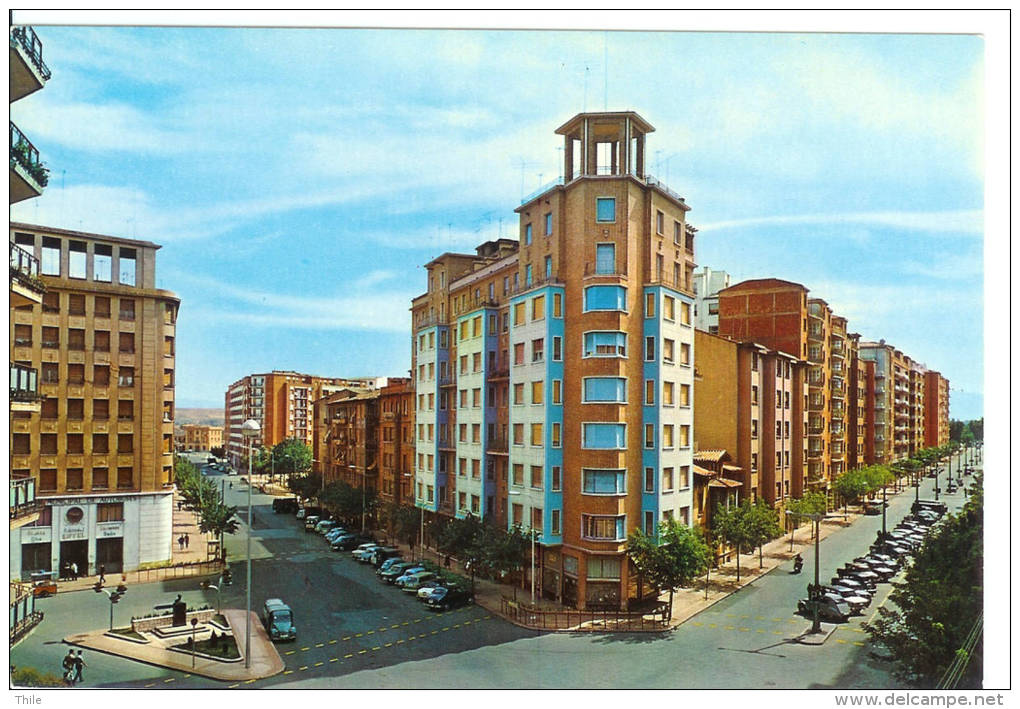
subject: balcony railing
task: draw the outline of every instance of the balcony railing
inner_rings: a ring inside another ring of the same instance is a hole
[[[508,440],[504,437],[491,437],[487,440],[486,449],[487,451],[500,452],[508,452]]]
[[[38,391],[38,369],[11,363],[10,368],[10,401],[25,402],[37,401],[40,397]]]
[[[553,187],[564,184],[564,178],[559,177],[546,183],[527,195],[522,197],[521,204],[526,204]]]
[[[670,188],[663,182],[653,175],[645,174],[644,179],[647,185],[658,188],[679,202],[685,205],[685,198]]]
[[[48,81],[51,77],[51,72],[44,62],[42,56],[42,44],[33,28],[27,27],[15,27],[11,29],[10,42],[20,45],[41,75],[44,81]]]
[[[40,160],[38,151],[13,122],[10,122],[10,167],[14,168],[16,164],[26,171],[33,180],[41,187],[47,187],[49,170]]]
[[[10,261],[11,275],[37,290],[44,292],[46,288],[39,279],[40,264],[38,259],[32,254],[10,241]]]
[[[23,515],[28,514],[37,510],[39,506],[36,496],[36,480],[32,477],[10,481],[10,519],[15,519]]]

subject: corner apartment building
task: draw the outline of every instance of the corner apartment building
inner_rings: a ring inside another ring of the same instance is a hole
[[[313,403],[328,393],[351,387],[369,389],[375,386],[375,378],[359,379],[327,378],[290,371],[273,370],[267,373],[247,375],[229,386],[225,395],[225,447],[228,460],[237,468],[246,465],[249,445],[270,448],[287,439],[296,438],[303,441],[311,448],[315,449]],[[251,443],[245,439],[240,426],[248,419],[259,421],[261,428],[260,434]]]
[[[797,498],[803,494],[807,442],[805,398],[809,363],[792,355],[749,341],[741,342],[695,329],[695,360],[694,399],[697,403],[694,419],[695,457],[706,451],[726,452],[734,466],[742,470],[740,498],[755,502],[760,498],[775,506],[791,496]],[[735,472],[726,477],[738,480]]]
[[[482,244],[475,254],[445,254],[427,265],[429,290],[412,302],[414,374],[417,382],[415,503],[435,513],[489,517],[535,532],[539,543],[537,585],[544,596],[582,607],[621,607],[644,594],[624,552],[627,533],[639,527],[653,533],[659,521],[671,517],[690,524],[692,493],[676,484],[691,477],[693,398],[682,404],[681,391],[693,388],[694,339],[692,310],[695,230],[686,223],[687,203],[645,170],[645,139],[655,129],[634,112],[580,113],[555,131],[564,137],[564,177],[525,199],[519,208],[519,242]]]
[[[10,571],[13,578],[39,570],[55,570],[72,561],[91,574],[103,563],[108,573],[134,569],[141,564],[169,560],[171,552],[172,516],[175,327],[180,300],[171,292],[155,288],[156,243],[20,223],[10,224],[11,244],[39,263],[40,279],[46,290],[39,302],[25,302],[11,312],[11,363],[39,371],[39,411],[11,411],[11,479],[34,479],[40,508],[38,519],[10,533]]]
[[[872,443],[867,454],[867,463],[887,464],[901,457],[897,453],[895,443],[896,434],[895,413],[897,389],[894,373],[894,358],[895,348],[881,340],[879,342],[863,341],[859,343],[859,356],[861,360],[872,363],[874,385],[872,433]]]
[[[713,334],[718,334],[718,295],[720,291],[730,286],[730,277],[727,272],[714,270],[706,266],[695,272],[693,278],[695,299],[694,308],[694,328]]]

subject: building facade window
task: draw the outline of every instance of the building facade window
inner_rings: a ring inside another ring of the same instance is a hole
[[[614,222],[616,218],[616,200],[612,197],[600,197],[596,199],[596,222]]]
[[[582,493],[594,495],[626,495],[626,469],[587,469],[582,469]]]

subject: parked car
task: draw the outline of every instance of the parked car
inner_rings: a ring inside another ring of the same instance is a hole
[[[341,526],[337,525],[328,530],[324,536],[325,539],[332,544],[334,541],[342,535],[350,533],[346,529]]]
[[[380,575],[395,565],[401,563],[409,563],[404,561],[400,556],[393,556],[383,561],[381,565],[377,569],[377,575]]]
[[[371,537],[352,532],[348,532],[338,536],[330,546],[335,551],[350,551],[355,549],[359,546],[366,543],[373,542]]]
[[[321,520],[315,527],[315,532],[323,536],[334,528],[339,526],[339,522],[335,520]]]
[[[845,586],[836,585],[829,588],[841,597],[843,602],[847,603],[852,609],[861,612],[870,604],[871,598],[867,595]]]
[[[315,525],[320,521],[320,517],[317,515],[309,515],[304,518],[304,528],[306,532],[310,532],[314,531]]]
[[[352,558],[359,560],[367,554],[371,554],[374,550],[380,546],[380,545],[374,542],[367,542],[360,545],[351,552]]]
[[[379,573],[380,579],[388,583],[392,584],[405,573],[410,570],[419,571],[423,571],[424,568],[412,562],[403,561],[395,563],[384,571]]]
[[[817,601],[819,619],[825,622],[834,623],[843,623],[847,621],[851,615],[851,609],[847,604],[839,602],[824,596]],[[812,602],[808,599],[803,599],[798,602],[798,613],[804,615],[805,617],[812,618],[814,613],[814,608]]]
[[[416,595],[417,600],[423,601],[432,593],[437,589],[441,587],[445,587],[448,583],[438,578],[433,578],[435,579],[427,580],[420,584]]]
[[[470,591],[466,589],[439,587],[424,600],[426,607],[431,609],[446,610],[471,603],[473,599]]]
[[[831,580],[831,586],[841,585],[857,589],[861,592],[870,596],[873,592],[874,587],[848,574],[834,576]]]
[[[400,552],[396,547],[380,547],[375,549],[368,559],[362,559],[362,561],[368,561],[373,567],[377,568],[386,560],[390,558],[399,556]]]
[[[436,577],[433,572],[425,571],[421,571],[406,578],[406,580],[401,584],[401,588],[404,592],[411,593],[416,593],[419,589],[422,583],[431,580]]]
[[[844,569],[837,570],[837,575],[843,578],[849,578],[857,580],[866,586],[873,588],[877,586],[879,579],[878,575],[873,572],[854,569]]]

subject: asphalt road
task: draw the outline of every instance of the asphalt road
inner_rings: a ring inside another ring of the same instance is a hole
[[[473,605],[442,614],[432,613],[408,595],[378,581],[371,567],[354,562],[348,553],[332,553],[320,536],[306,532],[293,515],[272,513],[270,496],[253,494],[253,610],[269,597],[281,597],[293,607],[300,638],[294,644],[277,646],[288,667],[284,674],[238,687],[251,688],[896,688],[886,664],[871,658],[861,622],[871,617],[891,590],[883,583],[864,616],[842,626],[820,647],[788,642],[811,624],[793,613],[815,571],[813,553],[806,554],[803,574],[793,576],[790,563],[762,577],[668,634],[548,635],[518,628]],[[39,601],[47,616],[43,623],[13,650],[11,662],[57,671],[65,649],[59,639],[68,634],[107,625],[109,608],[107,597],[80,591]],[[88,652],[85,686],[168,688],[223,688],[223,683]],[[865,552],[881,526],[881,516],[863,518],[822,541],[820,577],[824,584],[843,563]],[[199,590],[194,579],[134,587],[115,609],[119,620],[144,612],[182,592],[189,604],[216,603],[216,592]],[[223,592],[223,606],[244,608],[244,527],[227,545],[235,582]],[[887,523],[890,528],[907,513],[914,496],[912,489],[890,498]],[[248,492],[236,476],[220,476],[235,483],[227,492],[228,503],[240,506],[243,520]],[[933,480],[925,479],[920,497],[932,499]],[[964,503],[959,491],[945,498],[952,509]]]

